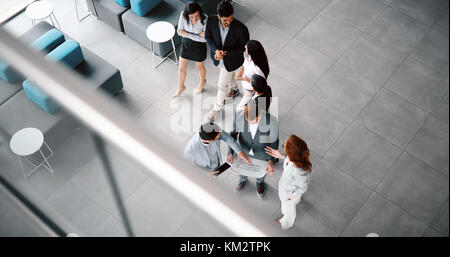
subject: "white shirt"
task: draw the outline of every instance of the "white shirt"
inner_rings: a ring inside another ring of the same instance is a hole
[[[201,20],[199,20],[194,26],[191,21],[187,22],[183,15],[183,12],[181,12],[178,24],[178,30],[183,30],[189,33],[188,39],[189,38],[194,41],[205,43],[206,43],[206,39],[200,36],[199,34],[206,31],[206,27],[207,17],[205,19],[202,24]]]
[[[219,157],[217,154],[218,150],[213,143],[206,144],[202,142],[203,146],[204,146],[210,160],[209,168],[212,170],[213,169],[217,168],[219,165]]]
[[[258,128],[259,122],[255,124],[253,124],[249,123],[249,129],[252,136],[253,141],[254,139]],[[254,155],[252,150],[251,148],[249,153],[250,155]]]
[[[222,47],[224,47],[225,41],[229,31],[230,27],[230,26],[223,28],[223,24],[222,26],[220,19],[219,21],[219,26],[221,37],[222,43]],[[223,60],[223,57],[219,62],[219,67],[225,68]]]
[[[252,100],[253,100],[257,97],[263,94],[257,94],[255,93],[252,97],[251,101]]]
[[[264,74],[258,66],[251,60],[250,56],[247,56],[244,60],[244,65],[243,63],[244,69],[243,77],[246,78],[251,79],[251,77],[255,74],[257,74],[265,78],[266,78]],[[242,80],[242,87],[247,90],[252,90],[253,92],[253,88],[250,83],[244,80],[243,82]]]

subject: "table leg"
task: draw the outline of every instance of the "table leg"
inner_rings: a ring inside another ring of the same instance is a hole
[[[25,156],[24,159],[28,161],[34,168],[36,168],[40,165],[35,165],[31,159],[29,158],[27,157],[29,156]]]
[[[55,21],[58,26],[59,29],[61,29],[61,27],[54,13],[52,11],[52,14],[50,16],[51,19],[52,15]],[[52,22],[53,24],[53,21]]]
[[[49,17],[53,26],[56,27],[56,26],[52,18],[52,15],[49,16]]]
[[[171,41],[173,49],[173,51],[168,53],[165,57],[157,57],[160,58],[160,62],[157,64],[155,64],[155,56],[156,54],[154,52],[154,42],[151,41],[152,55],[153,65],[155,70],[159,65],[160,65],[167,59],[168,59],[176,64],[178,64],[178,59],[176,55],[176,50],[173,39],[172,37]],[[170,56],[173,52],[175,59],[175,61],[170,58]]]
[[[150,41],[152,54],[152,60],[154,69],[156,69],[155,62],[154,58],[155,60],[154,46],[154,42],[152,41]]]
[[[45,141],[45,139],[43,142],[49,151],[50,152],[49,156],[46,157],[49,158],[53,155],[53,151],[52,150]]]
[[[44,159],[44,161],[42,164],[46,169],[47,167],[47,171],[48,169],[53,175],[54,173],[54,172],[52,168],[44,154],[43,154],[41,150],[39,150],[39,151]],[[44,162],[46,162],[48,166],[45,165]]]
[[[176,50],[173,39],[172,37],[171,41],[173,48],[173,52],[175,59],[175,63],[178,64],[178,60],[176,52]]]
[[[19,163],[20,166],[23,174],[25,178],[29,177],[25,174],[24,168],[19,155],[17,155]]]
[[[77,19],[80,23],[82,21],[90,15],[90,12],[89,12],[84,16],[80,18],[79,14],[79,10],[78,10],[80,5],[78,0],[73,1],[75,2],[75,6],[77,18]]]
[[[18,156],[19,162],[20,165],[23,173],[25,177],[26,178],[30,177],[40,166],[43,163],[41,163],[38,165],[37,166],[28,159],[27,156],[24,157],[30,164],[34,166],[34,167],[27,175],[25,172],[25,168],[24,170],[23,164],[21,160],[20,156]]]

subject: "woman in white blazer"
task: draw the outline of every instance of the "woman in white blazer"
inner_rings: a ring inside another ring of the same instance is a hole
[[[266,152],[273,157],[281,159],[285,159],[283,166],[283,172],[279,182],[279,197],[281,201],[281,209],[283,216],[275,221],[280,224],[282,229],[287,229],[293,226],[296,215],[296,206],[301,200],[302,195],[307,191],[309,183],[309,174],[311,173],[312,167],[311,163],[309,159],[310,153],[306,143],[300,138],[292,134],[283,145],[286,155],[283,154],[278,150],[273,149],[269,147],[266,147]]]

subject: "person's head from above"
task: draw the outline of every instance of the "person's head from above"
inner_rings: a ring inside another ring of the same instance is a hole
[[[199,134],[201,140],[204,144],[208,144],[215,141],[219,139],[221,135],[221,130],[219,126],[212,122],[208,123],[206,123],[201,125],[200,129]]]
[[[244,108],[244,115],[249,124],[258,124],[260,118],[261,112],[261,108],[258,107],[258,103],[254,102],[256,101],[251,101],[251,102],[247,104]]]
[[[234,20],[233,15],[234,10],[232,5],[231,4],[228,0],[222,0],[217,6],[217,16],[221,22],[222,26],[225,27],[225,28],[230,26],[232,21]]]
[[[203,24],[206,17],[202,10],[200,5],[198,3],[194,2],[190,3],[188,3],[185,7],[183,12],[183,16],[188,23],[190,22],[194,25],[198,22],[200,21]]]
[[[266,78],[267,78],[270,72],[267,56],[265,51],[262,45],[259,41],[255,40],[249,40],[245,47],[246,52],[250,57],[254,64],[258,66],[264,74]]]
[[[310,173],[312,169],[312,165],[309,159],[310,157],[310,152],[307,145],[305,141],[295,135],[291,135],[286,142],[285,142],[283,146],[286,153],[289,158],[289,159],[296,167],[304,170]]]
[[[251,84],[253,88],[254,92],[255,90],[257,94],[261,94],[265,92],[268,86],[267,84],[267,80],[263,77],[257,74],[253,74],[251,78]]]

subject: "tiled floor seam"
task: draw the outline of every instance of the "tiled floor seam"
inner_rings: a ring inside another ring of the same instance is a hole
[[[325,9],[316,8],[316,7],[311,5],[311,4],[304,2],[304,4],[308,5],[314,8],[314,9],[318,10],[317,14],[312,17],[302,28],[301,26],[301,29],[295,33],[294,34],[291,40],[294,40],[297,35],[301,33],[301,31],[309,25],[312,21],[316,19],[316,17],[320,15],[323,11]]]
[[[417,159],[426,164],[445,176],[448,177],[444,172],[444,171],[439,168],[436,167],[424,160],[417,156],[413,153],[408,150],[409,145],[411,144],[417,135],[418,133],[422,131],[422,129],[431,117],[436,118],[432,113],[429,113],[425,119],[423,121],[420,127],[408,143],[403,150],[409,154],[410,154],[416,158]],[[438,119],[440,120],[439,117]],[[443,122],[445,122],[444,120]]]
[[[446,202],[450,201],[448,196],[447,198],[434,216],[429,225],[425,231],[424,233],[430,228],[435,230],[441,234],[442,234],[439,230],[435,229],[432,225],[433,225],[433,223],[440,213],[445,207]]]
[[[401,157],[404,153],[410,153],[405,150],[404,151],[403,148],[401,153],[396,159],[374,188],[373,191],[387,200],[404,211],[409,215],[410,215],[419,221],[420,221],[420,223],[427,225],[427,226],[431,224],[432,221],[428,224],[423,223],[420,219],[413,214],[403,208],[389,199],[381,193],[376,190],[380,184],[381,184],[384,179],[390,172],[397,162]],[[413,157],[422,162],[424,162],[421,160],[413,155]],[[434,169],[440,174],[442,174],[441,172],[436,169],[432,167]],[[439,212],[438,210],[438,212],[433,216],[436,216]],[[439,207],[439,211],[442,208],[442,205],[440,209]],[[444,206],[445,204],[445,200],[443,204]],[[430,167],[432,166],[430,165],[429,165]]]
[[[365,205],[366,203],[370,198],[375,191],[373,190],[371,190],[371,192],[367,197],[363,203],[362,203],[358,209],[354,214],[347,224],[338,235],[338,237],[343,237],[343,233],[347,230],[348,227],[352,222],[359,212]]]
[[[418,46],[419,46],[429,33],[434,30],[436,32],[446,36],[450,36],[449,35],[441,32],[441,31],[434,29],[435,25],[437,24],[437,20],[435,20],[433,24],[429,26],[427,31],[424,35],[424,36],[412,49],[410,55],[408,55],[408,57],[412,54],[417,47]],[[413,56],[411,56],[412,59],[422,64],[428,68],[434,71],[439,72],[446,72],[443,70],[438,70],[428,64],[424,63],[420,60],[416,58]],[[408,16],[410,17],[409,14]],[[407,15],[406,13],[405,15]],[[448,9],[447,10],[448,12]],[[447,72],[448,74],[448,71]]]
[[[439,18],[434,19],[432,23],[430,24],[426,24],[424,22],[420,21],[413,17],[409,14],[405,12],[399,8],[394,8],[396,7],[392,6],[393,1],[399,1],[397,0],[393,0],[392,2],[388,4],[390,7],[398,12],[411,18],[418,22],[422,23],[420,24],[425,24],[427,26],[429,26],[434,27],[436,24]]]
[[[315,220],[318,222],[323,226],[336,234],[337,237],[339,233],[335,230],[322,222],[321,220],[310,213],[303,207],[302,202],[301,200],[300,202],[296,207],[298,211],[298,207],[299,208],[301,209]],[[276,210],[273,214],[272,216],[274,216],[278,210]],[[281,209],[281,206],[280,207]]]
[[[110,215],[113,215],[110,211],[104,208],[102,204],[99,204],[96,200],[92,198],[82,189],[76,184],[71,181],[73,179],[69,179],[64,185],[66,185],[69,183],[70,183],[74,186],[86,197],[94,203],[101,209],[106,213]],[[88,233],[85,233],[85,231],[80,231],[87,236],[97,229],[101,224],[104,220],[101,222],[100,222],[98,226],[91,229],[93,230]],[[52,209],[54,213],[55,212],[59,214],[57,215],[61,215],[61,218],[66,219],[66,217],[63,217],[58,209]],[[44,205],[48,205],[48,203],[51,198],[51,197],[45,201],[44,204]],[[75,224],[73,224],[71,223],[72,226],[78,229],[80,228]],[[60,190],[63,188],[61,186],[58,190],[53,193],[54,194],[55,194]],[[109,216],[105,217],[108,218]]]
[[[321,9],[315,7],[309,4],[305,3],[306,4],[320,11],[313,17],[297,32],[288,40],[287,41],[279,50],[275,52],[271,58],[273,59],[282,51],[283,51],[292,40],[295,40],[295,37],[307,26],[325,9],[325,7]],[[267,23],[270,25],[285,33],[289,36],[289,34],[278,27],[274,25]],[[264,22],[264,19],[255,14],[256,17],[263,20]],[[331,2],[330,3],[326,5],[328,6]],[[317,51],[317,50],[313,48],[313,49]],[[260,12],[262,10],[261,8]],[[277,75],[279,75],[278,73]]]
[[[402,99],[412,104],[417,107],[421,110],[423,111],[423,109],[415,104],[412,103],[406,99],[392,91],[387,88],[385,88],[386,83],[396,74],[398,70],[406,61],[413,52],[415,48],[403,59],[403,60],[393,71],[389,77],[386,80],[380,87],[367,104],[357,115],[354,120],[358,117],[361,113],[373,100],[380,93],[381,89],[390,90],[388,91],[394,93],[398,96]],[[398,144],[393,142],[387,138],[374,131],[362,124],[356,121],[357,124],[359,124],[380,136],[384,138],[395,145],[406,151],[405,149],[412,141],[416,135],[421,129],[425,123],[425,122],[428,118],[427,116],[422,122],[421,126],[420,127],[413,136],[405,147],[401,146]],[[424,111],[429,115],[431,115],[431,112]],[[359,72],[356,73],[360,74]]]
[[[435,114],[434,113],[437,109],[445,100],[445,99],[449,94],[449,92],[447,92],[447,93],[443,95],[436,105],[431,112],[431,115],[440,120],[448,124],[449,124],[449,121],[447,121],[443,119],[440,117],[439,117]]]
[[[395,203],[391,200],[385,196],[375,190],[372,192],[380,196],[385,200],[389,202],[391,204],[395,206],[404,212],[409,215],[413,218],[419,223],[423,225],[424,225],[425,228],[427,228],[429,224],[427,224],[423,222],[417,217],[406,210],[402,207]],[[427,229],[423,230],[426,231],[426,230]],[[445,202],[444,203],[445,205]]]
[[[363,30],[357,29],[362,32],[361,33],[357,39],[341,54],[340,58],[338,58],[337,63],[338,63],[344,66],[348,69],[356,73],[366,79],[370,81],[380,87],[384,87],[384,85],[391,77],[403,63],[404,61],[397,67],[396,67],[394,71],[388,79],[382,84],[379,83],[374,81],[358,71],[355,70],[340,62],[341,59],[348,54],[348,53],[359,40],[365,35],[368,30],[378,19],[385,11],[390,5],[391,4],[387,5],[386,5],[384,9],[380,12],[368,26]],[[374,95],[377,95],[379,91],[376,91],[378,92]]]
[[[431,221],[427,228],[422,235],[422,237],[424,237],[426,232],[430,229],[436,230],[438,233],[442,235],[442,234],[439,230],[435,229],[432,225],[435,220],[441,211],[445,206],[446,201],[448,201],[449,198],[446,199],[446,200],[433,217],[431,220]]]
[[[76,183],[72,182],[72,178],[67,181],[67,183],[70,182],[80,190],[84,194],[91,200],[98,205],[109,214],[120,221],[122,224],[122,219],[121,215],[116,216],[114,212],[112,212],[106,208],[103,204],[95,199],[94,199],[88,194]],[[125,212],[126,210],[128,218],[130,217],[129,214],[130,213],[126,205],[126,202],[137,190],[140,187],[147,181],[148,177],[147,177],[137,186],[136,186],[134,190],[130,193],[128,197],[124,197],[123,194],[123,190],[119,191],[122,197],[122,203],[125,207]],[[108,183],[109,194],[113,194],[111,190],[112,190]],[[101,222],[94,230],[92,231],[96,231],[101,224]],[[114,205],[117,211],[117,204],[114,200]],[[133,228],[133,224],[130,219],[130,221]],[[102,169],[104,169],[103,164],[102,165]],[[108,217],[105,218],[109,218],[109,215]],[[120,185],[119,188],[120,190]]]
[[[427,110],[413,102],[408,99],[407,99],[391,89],[386,87],[383,87],[383,89],[388,91],[393,94],[394,94],[399,97],[406,102],[421,110],[422,111],[427,114],[431,114],[432,112],[432,111]],[[440,97],[445,97],[445,95],[444,95]]]
[[[413,51],[420,43],[426,36],[431,29],[432,29],[434,25],[429,25],[422,22],[410,16],[405,14],[394,8],[389,5],[389,7],[393,9],[396,12],[400,14],[405,15],[410,18],[411,18],[418,23],[427,27],[427,32],[425,32],[422,38],[420,38],[414,47],[411,48],[410,53],[414,52]],[[386,42],[379,40],[381,42],[394,49],[399,52],[404,53],[408,53],[396,48],[398,47],[393,44],[388,42]],[[375,38],[367,34],[367,30],[362,34],[371,38]],[[383,10],[382,14],[384,14],[385,13],[387,8]],[[374,21],[378,20],[379,17],[376,17],[378,18]]]
[[[151,108],[154,104],[149,101],[145,98],[140,96],[140,94],[135,91],[132,87],[129,87],[125,88],[125,85],[123,91],[119,93],[119,94],[115,96],[118,97],[122,94],[123,94],[127,91],[130,91],[135,95],[140,97],[142,101],[146,102],[149,106],[145,109],[142,110],[135,114],[136,119],[137,119],[142,116],[143,112],[144,113]]]
[[[377,90],[377,91],[366,104],[358,113],[353,119],[348,119],[345,115],[344,117],[350,121],[348,125],[339,136],[333,143],[323,154],[321,157],[327,156],[326,155],[340,139],[345,133],[345,132],[349,130],[349,129],[354,123],[358,124],[360,123],[355,122],[357,118],[362,112],[372,101],[380,91],[381,89],[381,87],[380,86]],[[324,103],[327,107],[333,109],[331,110],[335,110],[327,104]],[[386,138],[384,137],[382,136],[382,138]],[[321,103],[323,102],[321,101],[320,101]],[[341,114],[338,112],[337,112],[337,113]]]
[[[439,212],[444,206],[446,201],[445,200],[442,204],[441,208],[440,206],[439,208],[433,216],[433,218],[430,222],[430,224],[426,224],[422,222],[420,222],[426,225],[430,225],[435,217],[439,214]],[[416,216],[408,211],[404,209],[400,206],[397,204],[396,204],[391,200],[390,200],[391,202],[403,210],[410,215],[416,219],[420,221],[420,218]],[[381,193],[376,190],[381,182],[380,180],[380,182],[374,190],[376,192],[380,195],[382,195],[385,197],[383,198],[390,199],[386,196],[385,196]],[[393,168],[391,167],[388,172],[385,173],[387,174]],[[413,157],[420,161],[421,160],[416,158],[418,157]],[[441,174],[440,172],[436,170],[437,173]],[[447,195],[447,199],[448,201],[448,197]],[[397,162],[398,158],[396,161]]]

